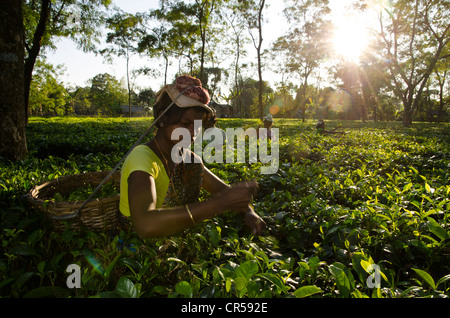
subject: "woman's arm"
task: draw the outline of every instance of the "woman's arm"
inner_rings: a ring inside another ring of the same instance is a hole
[[[204,166],[203,181],[202,187],[211,194],[216,194],[230,187],[218,177],[205,167]]]
[[[252,206],[249,203],[245,210],[241,211],[244,219],[246,223],[249,227],[254,235],[259,235],[263,233],[266,227],[266,224],[261,217],[256,214]],[[205,166],[204,170],[203,181],[203,188],[212,194],[219,193],[230,187],[230,186],[226,184],[209,170]]]
[[[172,208],[168,208],[163,210],[156,209],[156,187],[154,179],[148,173],[141,171],[136,171],[131,173],[128,179],[128,198],[131,216],[134,228],[141,238],[155,237],[174,234],[181,231],[186,228],[194,225],[190,216],[185,206]],[[256,188],[256,183],[252,182],[243,182],[230,187],[224,184],[221,186],[218,177],[210,186],[217,190],[224,189],[216,194],[213,198],[202,202],[189,204],[188,206],[194,220],[197,223],[209,218],[222,214],[227,210],[233,210],[242,212],[248,210],[248,206]]]

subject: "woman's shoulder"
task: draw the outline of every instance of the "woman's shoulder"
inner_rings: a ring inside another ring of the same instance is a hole
[[[123,165],[122,170],[124,175],[129,175],[135,171],[142,171],[147,173],[151,175],[155,180],[161,176],[165,176],[167,174],[162,171],[165,171],[164,165],[154,152],[146,145],[139,145],[134,148],[127,157]]]
[[[146,165],[144,164],[150,165],[153,163],[160,164],[160,161],[156,154],[151,149],[151,148],[144,144],[135,147],[129,154],[126,159],[126,163],[133,165]]]
[[[139,156],[152,157],[156,157],[156,155],[151,148],[144,144],[143,144],[136,146],[130,153],[130,155]]]

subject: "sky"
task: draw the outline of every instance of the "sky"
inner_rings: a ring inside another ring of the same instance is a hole
[[[125,58],[115,58],[113,64],[107,63],[103,57],[99,55],[97,56],[93,53],[86,53],[76,48],[76,46],[70,39],[61,39],[56,45],[56,51],[46,51],[47,61],[55,65],[63,65],[65,70],[64,74],[60,78],[66,86],[87,86],[89,79],[100,73],[108,73],[125,82],[126,70]],[[281,6],[275,5],[282,0],[268,0],[269,8],[269,23],[265,25],[265,29],[263,35],[263,50],[269,47],[272,41],[284,33]],[[159,7],[159,0],[114,0],[114,4],[124,11],[131,13],[147,11]],[[163,82],[163,79],[155,79],[150,76],[140,76],[136,81],[138,88],[143,88],[150,87],[154,90],[158,90]],[[331,0],[330,5],[336,17],[342,17],[347,3],[352,0]],[[148,58],[133,55],[130,60],[130,69],[142,67],[151,62]],[[268,80],[271,85],[274,85],[273,81],[274,79],[273,75],[266,72],[262,79]],[[254,46],[248,48],[249,54],[255,51]],[[175,72],[176,67],[173,68]]]
[[[63,38],[56,44],[57,50],[46,52],[47,60],[51,63],[57,65],[64,64],[65,72],[61,79],[65,84],[73,87],[78,86],[86,86],[89,79],[100,73],[108,73],[120,80],[124,80],[126,75],[126,65],[124,59],[119,58],[115,58],[113,64],[107,63],[103,56],[92,53],[86,53],[78,49],[72,40]],[[124,11],[132,13],[139,12],[143,12],[158,7],[160,0],[114,0],[113,3]],[[141,59],[138,57],[132,57],[130,62],[132,69],[136,63],[136,67],[144,63],[148,63],[148,59]],[[146,80],[140,80],[141,86],[157,89],[157,85],[152,79]]]

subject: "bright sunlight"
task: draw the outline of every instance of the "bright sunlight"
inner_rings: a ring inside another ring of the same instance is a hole
[[[365,21],[362,17],[345,15],[335,22],[335,29],[333,39],[333,47],[335,52],[338,57],[350,62],[358,62],[364,50],[367,46],[369,41],[368,29]]]

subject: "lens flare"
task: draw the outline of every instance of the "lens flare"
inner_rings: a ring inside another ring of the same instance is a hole
[[[355,15],[348,15],[339,20],[336,24],[333,40],[333,46],[337,55],[345,60],[352,62],[357,62],[361,56],[364,50],[369,45],[369,37],[368,30],[365,24],[365,21]]]
[[[327,106],[331,109],[337,112],[349,110],[351,108],[352,104],[351,98],[350,94],[347,91],[343,90],[339,90],[337,91],[332,93],[328,100],[327,101]]]
[[[277,105],[275,104],[271,106],[269,110],[270,114],[274,115],[278,113],[280,111],[280,107]]]
[[[391,13],[392,9],[392,0],[366,0],[366,5],[370,8],[375,10],[379,12],[385,11],[389,13]]]
[[[85,256],[87,261],[92,265],[94,270],[98,273],[103,276],[105,272],[104,268],[96,258],[93,252],[91,251],[84,251]]]

